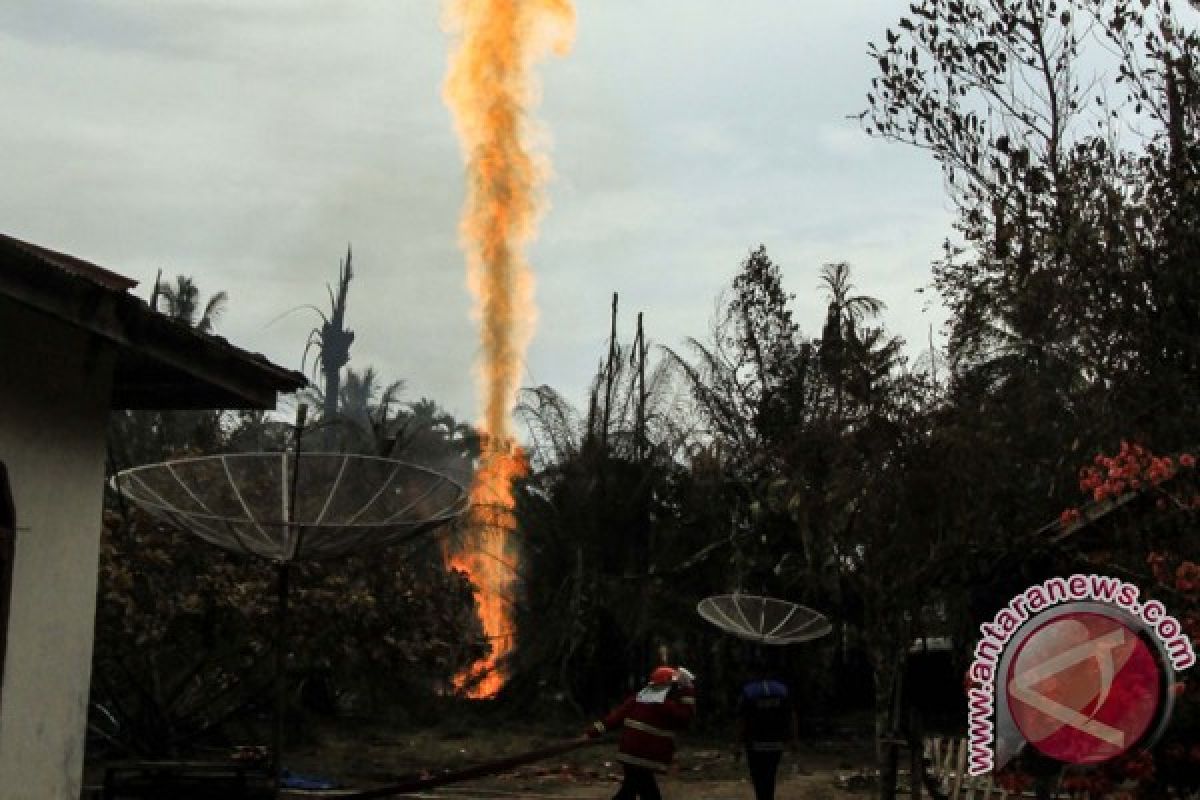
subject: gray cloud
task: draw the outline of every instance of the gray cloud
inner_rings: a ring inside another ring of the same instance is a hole
[[[320,305],[348,241],[353,241],[358,274],[350,299],[350,322],[358,333],[352,362],[407,381],[410,399],[430,395],[465,417],[475,411],[472,365],[477,349],[456,225],[463,192],[461,157],[440,94],[447,56],[438,3],[427,0],[355,2],[248,0],[52,0],[0,5],[0,93],[7,111],[0,137],[0,230],[97,261],[150,284],[156,272],[192,274],[204,291],[228,290],[232,304],[220,332],[285,364],[297,366],[313,314],[267,323],[286,309],[308,303]],[[817,271],[823,261],[850,260],[860,288],[887,301],[889,327],[920,343],[931,320],[913,290],[928,281],[928,264],[949,229],[937,168],[920,154],[867,140],[845,116],[860,110],[871,71],[864,44],[894,21],[896,6],[884,0],[846,4],[658,0],[654,2],[581,2],[575,51],[542,65],[542,119],[554,165],[540,237],[530,252],[538,276],[539,330],[530,349],[527,376],[579,398],[604,348],[610,292],[621,292],[626,337],[636,310],[645,310],[652,338],[670,344],[705,332],[715,295],[759,241],[784,265],[800,323],[809,334],[820,332]]]

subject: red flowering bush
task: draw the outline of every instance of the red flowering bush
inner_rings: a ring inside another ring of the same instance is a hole
[[[1061,513],[1059,519],[1061,526],[1066,527],[1082,520],[1082,512],[1077,508],[1068,508]]]
[[[1158,486],[1174,476],[1179,468],[1190,469],[1195,467],[1195,457],[1190,453],[1181,453],[1177,461],[1167,456],[1156,456],[1141,444],[1122,441],[1118,453],[1113,456],[1098,454],[1091,465],[1081,468],[1079,478],[1079,489],[1097,502],[1121,496],[1127,492]]]

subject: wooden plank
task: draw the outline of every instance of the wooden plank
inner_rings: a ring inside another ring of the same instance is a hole
[[[942,780],[941,773],[941,737],[934,737],[928,741],[929,747],[929,755],[932,773],[935,781],[940,785]]]
[[[980,783],[976,776],[968,774],[964,771],[960,778],[961,784],[961,794],[962,800],[974,800],[976,790],[981,788]]]
[[[955,740],[955,746],[954,750],[957,750],[955,761],[956,768],[955,769],[953,783],[949,795],[952,799],[960,797],[960,793],[963,788],[963,779],[965,775],[967,749],[965,740]]]
[[[928,760],[933,778],[936,780],[937,776],[937,768],[938,764],[936,756],[936,737],[925,737],[922,741],[923,746],[922,751],[923,757]]]
[[[914,743],[910,750],[910,787],[912,800],[921,800],[922,796],[922,780],[925,772],[924,767],[924,752],[922,747],[918,746]]]
[[[943,754],[944,758],[942,769],[942,777],[943,785],[948,789],[951,784],[951,774],[954,762],[955,742],[953,738],[946,739],[946,748]]]

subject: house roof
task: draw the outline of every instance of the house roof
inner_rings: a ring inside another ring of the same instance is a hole
[[[0,234],[0,295],[92,333],[115,344],[117,353],[111,407],[118,409],[274,409],[278,392],[293,392],[308,384],[303,374],[276,365],[263,356],[237,347],[220,337],[204,333],[151,309],[147,303],[129,292],[138,282],[82,259]]]
[[[104,287],[119,291],[129,290],[137,286],[138,281],[123,276],[87,261],[37,245],[19,240],[0,233],[0,252],[9,249],[23,252],[36,259],[65,272],[87,278]]]

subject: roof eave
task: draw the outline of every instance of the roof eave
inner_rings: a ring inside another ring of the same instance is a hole
[[[194,382],[148,380],[139,384],[114,385],[112,404],[113,409],[195,408],[274,409],[278,392],[294,392],[308,384],[304,376],[206,336],[151,310],[143,301],[123,291],[115,291],[78,276],[43,269],[35,254],[27,254],[24,277],[11,270],[0,270],[0,293],[22,304],[105,339],[118,347],[117,373],[121,373],[123,358],[128,364],[144,358]]]

